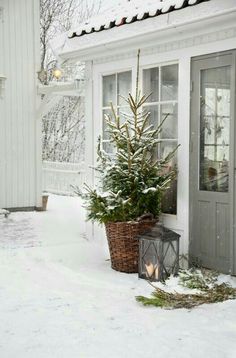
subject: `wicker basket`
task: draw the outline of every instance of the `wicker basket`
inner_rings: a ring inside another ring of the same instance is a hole
[[[138,266],[139,248],[138,241],[136,237],[141,234],[152,228],[155,224],[157,220],[144,220],[137,222],[112,222],[105,224],[111,260],[111,266],[114,270],[127,273],[138,273]]]

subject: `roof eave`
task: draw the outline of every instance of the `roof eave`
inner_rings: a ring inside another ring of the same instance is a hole
[[[208,14],[195,19],[187,20],[181,23],[166,24],[163,28],[159,28],[144,34],[140,34],[134,35],[114,41],[114,40],[104,42],[96,46],[90,46],[86,48],[62,52],[59,56],[62,60],[75,60],[86,61],[101,57],[108,55],[112,51],[121,53],[123,47],[125,53],[128,47],[130,52],[140,47],[140,43],[146,44],[142,47],[149,47],[151,42],[154,41],[160,43],[166,42],[170,37],[173,41],[173,36],[181,36],[186,37],[186,32],[189,38],[191,32],[196,34],[196,30],[205,31],[205,28],[209,33],[211,26],[212,29],[220,24],[224,27],[229,27],[234,25],[235,27],[236,7],[228,9],[212,14]],[[199,27],[199,23],[201,23],[202,27]]]

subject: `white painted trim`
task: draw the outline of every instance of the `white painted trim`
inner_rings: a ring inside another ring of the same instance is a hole
[[[60,83],[55,83],[47,85],[38,85],[37,87],[37,91],[39,95],[57,94],[57,93],[60,94],[66,93],[65,94],[70,91],[74,91],[75,95],[83,95],[82,91],[80,91],[77,87],[75,82],[58,82]]]
[[[206,45],[223,40],[230,40],[236,36],[236,27],[231,27],[229,28],[220,30],[216,29],[214,31],[198,35],[191,34],[191,31],[183,30],[182,32],[187,34],[190,36],[186,37],[186,36],[179,39],[175,32],[166,39],[166,43],[165,41],[160,42],[160,40],[158,37],[154,40],[150,40],[148,39],[144,40],[145,47],[136,45],[134,50],[132,50],[132,46],[127,47],[127,43],[121,44],[119,46],[127,49],[129,51],[117,54],[115,49],[109,49],[109,54],[114,53],[114,55],[108,55],[104,57],[97,57],[94,61],[95,64],[104,63],[123,60],[134,57],[137,52],[138,47],[142,47],[142,55],[150,55],[154,54],[158,55],[162,53],[175,51],[183,49],[187,49],[193,47],[201,45]],[[101,53],[105,53],[104,49],[100,49]],[[235,26],[236,17],[235,15],[234,22]],[[172,38],[174,41],[167,41]],[[227,24],[227,18],[226,21]]]

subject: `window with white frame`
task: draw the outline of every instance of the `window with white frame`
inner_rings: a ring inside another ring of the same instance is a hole
[[[120,117],[121,122],[122,120],[122,113],[129,113],[129,108],[124,98],[126,98],[131,91],[132,87],[132,71],[127,71],[103,76],[102,82],[103,88],[102,94],[103,96],[102,111],[103,111],[102,115],[103,121],[103,135],[102,139],[103,143],[103,147],[106,152],[113,153],[113,147],[109,140],[109,133],[105,130],[107,129],[106,124],[105,115],[111,115],[111,103],[112,103],[116,112]]]
[[[177,63],[172,65],[161,66],[145,69],[143,71],[143,93],[146,95],[150,95],[146,104],[145,102],[145,109],[150,112],[150,123],[156,127],[165,119],[160,136],[160,143],[156,154],[158,158],[164,157],[176,147],[178,143],[178,137],[177,133],[178,125],[178,67]],[[177,202],[177,181],[175,181],[165,195],[163,199],[162,208],[162,212],[170,214],[176,214]],[[174,166],[176,163],[176,157],[171,160],[170,166]]]
[[[142,74],[143,80],[143,94],[149,95],[148,102],[144,105],[146,110],[150,112],[150,123],[157,127],[167,115],[160,134],[160,143],[156,155],[160,158],[165,156],[177,146],[178,142],[177,134],[178,124],[178,65],[174,64],[144,69]],[[122,113],[129,113],[129,107],[123,97],[127,97],[132,88],[132,70],[103,76],[102,81],[102,102],[103,134],[102,138],[104,151],[112,153],[114,149],[109,139],[109,133],[105,130],[107,129],[105,117],[106,114],[111,115],[111,102],[116,112],[122,122]],[[162,205],[162,209],[164,213],[172,214],[176,214],[177,204],[177,181],[175,181],[165,195]],[[173,166],[176,165],[176,156],[169,165]]]

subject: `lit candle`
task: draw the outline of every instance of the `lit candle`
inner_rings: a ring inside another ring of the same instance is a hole
[[[159,280],[159,267],[160,266],[156,265],[155,272],[155,279]]]
[[[149,264],[145,264],[146,269],[146,273],[147,277],[151,278],[153,276],[155,269],[154,265],[151,263],[147,263]]]

